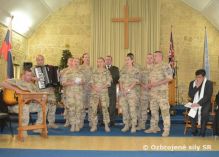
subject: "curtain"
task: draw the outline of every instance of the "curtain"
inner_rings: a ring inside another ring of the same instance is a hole
[[[143,65],[145,64],[145,57],[148,52],[152,52],[159,49],[160,41],[160,0],[92,0],[92,25],[91,54],[90,52],[91,59],[91,63],[96,66],[96,61],[98,57],[105,57],[106,55],[110,55],[113,57],[113,61],[114,65],[121,67],[123,66],[125,57],[128,52],[132,52],[135,56],[135,63]],[[140,22],[129,22],[129,48],[127,49],[124,48],[124,22],[112,22],[112,18],[124,18],[124,6],[128,3],[129,13],[129,17],[138,17],[142,18]]]

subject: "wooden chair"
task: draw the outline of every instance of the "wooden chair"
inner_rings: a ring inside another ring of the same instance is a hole
[[[206,128],[212,130],[212,134],[213,132],[213,120],[215,116],[215,109],[214,111],[215,105],[215,96],[212,96],[211,99],[211,109],[209,113],[209,121],[207,123]],[[188,107],[184,113],[183,112],[184,116],[184,120],[185,124],[184,133],[185,135],[188,131],[188,129],[190,129],[192,127],[190,119],[188,115],[189,111]],[[201,126],[197,124],[197,128],[200,129],[201,127]]]

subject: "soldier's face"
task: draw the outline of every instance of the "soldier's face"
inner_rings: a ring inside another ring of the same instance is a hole
[[[85,54],[83,57],[83,62],[86,63],[90,63],[90,59],[88,54]]]
[[[25,72],[22,78],[27,82],[31,82],[32,80],[32,72],[26,71]]]
[[[68,61],[67,65],[70,66],[72,65],[73,59],[74,58],[69,58]]]
[[[112,64],[112,60],[111,57],[106,57],[105,60],[105,64],[107,65],[111,65]]]
[[[44,64],[44,57],[43,56],[39,56],[36,58],[36,62],[38,66],[43,66]]]
[[[105,63],[104,60],[100,59],[97,60],[97,65],[100,69],[101,68],[105,67]]]
[[[79,66],[79,62],[80,62],[78,58],[75,58],[74,60],[74,64],[77,68]]]
[[[147,55],[147,56],[146,60],[147,64],[153,64],[154,60],[153,55]]]
[[[125,62],[127,66],[129,66],[133,65],[133,61],[130,57],[126,57]]]
[[[160,63],[162,62],[162,54],[160,53],[155,53],[154,56],[154,63],[157,63],[155,64]]]

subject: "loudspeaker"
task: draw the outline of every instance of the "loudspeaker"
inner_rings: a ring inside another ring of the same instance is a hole
[[[27,69],[31,69],[33,65],[32,62],[24,62],[23,64],[23,68],[24,70]]]

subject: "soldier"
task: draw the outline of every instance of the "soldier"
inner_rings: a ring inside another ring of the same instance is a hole
[[[139,114],[139,118],[137,130],[141,130],[145,129],[145,125],[147,120],[147,110],[149,106],[149,88],[147,87],[149,79],[149,74],[153,66],[153,55],[152,53],[148,53],[146,57],[146,67],[142,69],[141,74],[141,88],[140,99]]]
[[[120,86],[120,104],[122,105],[123,117],[123,122],[125,125],[123,129],[120,131],[124,132],[128,131],[131,124],[131,132],[134,133],[136,132],[137,118],[137,109],[136,109],[138,102],[137,90],[136,85],[140,83],[140,72],[133,64],[134,60],[134,56],[132,54],[128,54],[125,60],[125,64],[127,64],[121,69],[120,74],[119,84]]]
[[[62,97],[62,101],[64,105],[65,108],[64,113],[65,114],[63,114],[66,121],[64,125],[64,127],[69,127],[70,126],[69,117],[65,104],[66,94],[66,92],[63,87],[62,93],[63,91]],[[68,59],[67,64],[67,68],[64,68],[64,69],[60,71],[60,82],[62,82],[62,79],[65,79],[63,78],[65,73],[69,68],[70,67],[72,66],[74,59],[75,58],[71,57],[69,58]]]
[[[98,123],[97,112],[98,104],[100,103],[102,110],[103,115],[103,119],[105,126],[105,130],[106,132],[110,132],[109,123],[110,122],[108,109],[109,105],[108,87],[110,87],[112,79],[110,72],[106,69],[104,59],[101,57],[97,59],[97,69],[93,71],[91,81],[90,81],[92,89],[91,104],[91,123],[92,125],[90,131],[93,132],[97,131],[97,121]]]
[[[17,93],[22,93],[22,90],[24,90],[32,92],[37,92],[38,90],[38,89],[32,82],[32,71],[28,69],[25,69],[22,75],[21,80],[17,79],[9,79],[1,83],[0,82],[0,86],[6,88],[14,90]],[[23,106],[23,111],[22,124],[23,126],[27,126],[29,123],[29,113],[32,112],[36,112],[38,113],[38,117],[36,123],[37,124],[42,124],[42,110],[40,105],[32,102],[30,102],[30,103]],[[16,106],[9,106],[8,108],[10,113],[18,113],[18,105],[14,105]],[[27,131],[23,131],[23,135],[26,136],[27,136]],[[17,87],[19,88],[16,88]],[[35,133],[35,130],[34,131]]]
[[[160,108],[164,124],[164,131],[162,135],[163,136],[169,136],[170,126],[170,117],[169,108],[170,108],[168,100],[168,82],[172,80],[172,70],[169,64],[167,64],[163,63],[163,56],[161,51],[156,51],[154,54],[154,64],[153,68],[150,73],[149,78],[150,83],[148,84],[148,88],[150,88],[150,101],[151,117],[150,128],[147,130],[145,130],[145,133],[155,133],[160,131],[160,128],[158,127],[159,117],[159,108]]]
[[[73,132],[79,132],[81,128],[80,127],[81,116],[83,107],[83,101],[82,103],[83,97],[83,80],[84,76],[82,72],[79,69],[79,59],[77,58],[75,58],[72,65],[69,68],[65,73],[61,82],[64,88],[65,92],[65,97],[66,95],[65,101],[65,105],[67,110],[68,116],[68,120],[70,123],[71,127],[70,131]]]
[[[88,109],[88,116],[89,126],[91,126],[91,114],[90,116],[91,112],[90,100],[91,94],[91,87],[89,83],[91,78],[92,72],[92,67],[90,65],[90,60],[89,55],[88,53],[84,53],[82,56],[82,66],[81,64],[80,69],[83,73],[85,78],[84,77],[84,82],[83,99],[83,104],[84,104],[81,116],[81,122],[80,127],[82,128],[84,124],[84,120],[86,115],[86,109]]]
[[[47,109],[47,117],[49,124],[48,123],[48,128],[53,128],[55,129],[59,127],[55,124],[55,120],[56,106],[57,102],[56,104],[55,90],[54,87],[49,87],[44,89],[39,89],[40,92],[46,92],[50,94],[48,94]],[[42,55],[38,55],[36,58],[37,67],[38,66],[44,66],[44,56]],[[38,79],[35,75],[35,73],[32,74],[36,77],[33,77],[33,80],[37,82],[38,80],[39,82],[39,77]],[[42,130],[38,130],[39,132]]]

